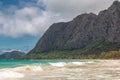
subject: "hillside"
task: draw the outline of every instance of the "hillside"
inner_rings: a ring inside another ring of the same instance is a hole
[[[73,19],[72,21],[68,22],[62,22],[53,24],[45,33],[42,37],[37,43],[35,47],[26,55],[26,58],[39,58],[37,59],[46,58],[76,58],[74,59],[81,58],[89,58],[88,55],[91,58],[109,58],[104,56],[107,56],[108,54],[110,58],[113,58],[112,52],[117,53],[117,59],[118,58],[120,58],[120,18],[120,2],[118,1],[114,1],[112,5],[107,9],[102,11],[97,15],[96,15],[92,13],[87,14],[87,13],[80,15]],[[110,55],[111,54],[111,56]]]
[[[24,56],[26,54],[23,52],[17,51],[13,51],[11,52],[6,52],[0,55],[0,59],[18,59]]]

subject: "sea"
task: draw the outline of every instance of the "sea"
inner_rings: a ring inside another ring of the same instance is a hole
[[[120,60],[0,60],[0,80],[120,80]]]

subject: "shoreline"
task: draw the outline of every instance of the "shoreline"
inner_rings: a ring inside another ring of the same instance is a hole
[[[0,59],[1,60],[120,60],[120,59]]]

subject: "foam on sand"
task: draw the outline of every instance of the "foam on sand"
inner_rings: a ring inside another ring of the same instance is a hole
[[[9,78],[23,78],[24,76],[24,74],[12,71],[8,70],[0,72],[0,80],[3,80]]]

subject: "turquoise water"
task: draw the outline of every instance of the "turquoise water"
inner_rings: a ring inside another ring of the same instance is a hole
[[[44,65],[49,65],[50,61],[51,63],[62,62],[73,62],[78,61],[82,62],[86,62],[89,60],[0,60],[0,68],[12,68],[21,66],[30,65],[35,65],[39,64]]]

